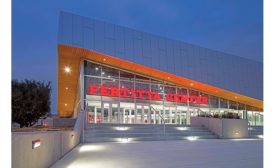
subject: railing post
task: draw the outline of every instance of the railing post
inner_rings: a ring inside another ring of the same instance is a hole
[[[163,133],[165,137],[166,135],[166,129],[165,124],[165,120],[161,114],[160,112],[159,115],[161,119],[163,122]],[[153,112],[154,110],[154,114],[156,114],[156,110],[150,105],[150,113],[152,108]],[[155,119],[156,121],[156,118]]]

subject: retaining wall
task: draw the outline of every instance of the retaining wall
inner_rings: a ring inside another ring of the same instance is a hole
[[[12,132],[12,168],[46,168],[50,166],[58,160],[77,145],[81,142],[81,134],[83,123],[83,112],[81,112],[78,117],[74,126],[73,130],[65,131],[50,131],[28,132]],[[36,140],[40,140],[42,144],[38,147],[32,150],[32,141]]]
[[[220,137],[218,138],[225,138],[223,139],[230,138],[247,138],[248,136],[248,122],[247,120],[239,119],[221,119],[217,118],[199,117],[191,117],[191,125],[201,125],[206,127],[214,133]]]

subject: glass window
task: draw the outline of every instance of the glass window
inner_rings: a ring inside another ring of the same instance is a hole
[[[139,99],[151,99],[152,95],[149,95],[147,94],[149,90],[150,92],[150,84],[148,83],[142,83],[136,82],[135,88],[136,88],[136,98]],[[137,93],[138,92],[142,91],[141,90],[145,92],[141,93]]]
[[[120,71],[120,80],[123,80],[134,81],[134,79],[135,75],[124,71]]]
[[[223,108],[228,109],[228,100],[226,99],[220,98],[220,108]]]
[[[91,62],[85,61],[84,64],[84,74],[86,75],[97,76],[101,76],[101,66],[97,64]]]
[[[160,100],[163,100],[164,89],[163,85],[159,84],[151,84],[151,90],[152,92],[156,92],[159,93],[160,97]]]
[[[118,80],[114,79],[107,79],[103,78],[102,81],[102,86],[114,87],[118,87],[119,85],[119,84]]]
[[[199,96],[199,92],[198,91],[190,90],[189,91],[189,106],[193,106],[198,107],[199,105],[196,100],[197,96]]]
[[[233,101],[230,100],[229,103],[229,109],[232,109],[237,110],[238,106],[237,102]]]
[[[200,92],[200,96],[202,97],[206,97],[206,98],[208,102],[207,104],[205,104],[201,103],[200,106],[202,108],[206,108],[203,110],[208,111],[210,110],[207,108],[211,107],[209,106],[209,95],[205,93]],[[202,100],[202,99],[201,98],[201,100]]]
[[[103,66],[102,69],[102,77],[106,78],[110,78],[111,80],[111,78],[118,79],[119,77],[119,71],[116,69],[111,68]]]
[[[165,94],[169,93],[172,94],[176,94],[176,87],[174,86],[164,86],[164,90]]]
[[[245,110],[245,104],[239,103],[238,104],[238,109],[241,110]]]
[[[120,81],[120,88],[127,88],[131,90],[132,89],[134,89],[134,82],[132,81]]]
[[[90,94],[89,90],[90,92],[90,86],[93,85],[100,86],[101,84],[101,79],[97,77],[89,77],[85,76],[84,80],[85,90],[85,95],[89,94],[88,95]],[[99,89],[96,89],[93,91],[93,95],[100,95],[99,93]]]
[[[150,83],[150,79],[146,77],[138,75],[136,75],[136,81],[141,81]]]
[[[179,95],[183,95],[187,96],[187,89],[183,88],[177,88],[177,94]],[[184,100],[183,96],[180,96],[178,103],[178,104],[182,106],[186,106],[187,105],[187,101]]]
[[[163,81],[159,80],[158,80],[151,78],[151,83],[158,84],[163,84]]]
[[[211,108],[219,108],[219,98],[215,96],[210,95],[209,98],[209,103]]]
[[[163,85],[159,84],[155,85],[157,84],[151,84],[151,91],[153,92],[164,93],[164,90]]]
[[[187,89],[183,88],[177,88],[177,94],[186,95],[187,95]]]
[[[238,104],[238,111],[239,115],[241,118],[242,119],[246,119],[247,115],[246,117],[245,108],[245,104],[239,103]]]

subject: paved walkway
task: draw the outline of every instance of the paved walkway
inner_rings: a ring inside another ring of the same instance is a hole
[[[263,140],[224,140],[214,139],[216,140],[178,141],[162,141],[144,142],[122,143],[100,143],[79,145],[54,165],[53,168],[261,168],[263,164]]]

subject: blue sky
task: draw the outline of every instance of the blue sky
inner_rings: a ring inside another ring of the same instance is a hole
[[[43,1],[31,0],[12,0],[12,79],[32,79],[48,81],[52,81],[53,85],[52,100],[52,113],[56,113],[57,51],[57,36],[59,12],[62,10],[128,27],[139,30],[171,38],[236,55],[262,62],[263,58],[263,9],[263,5],[261,0],[176,0],[81,0],[47,0]]]

